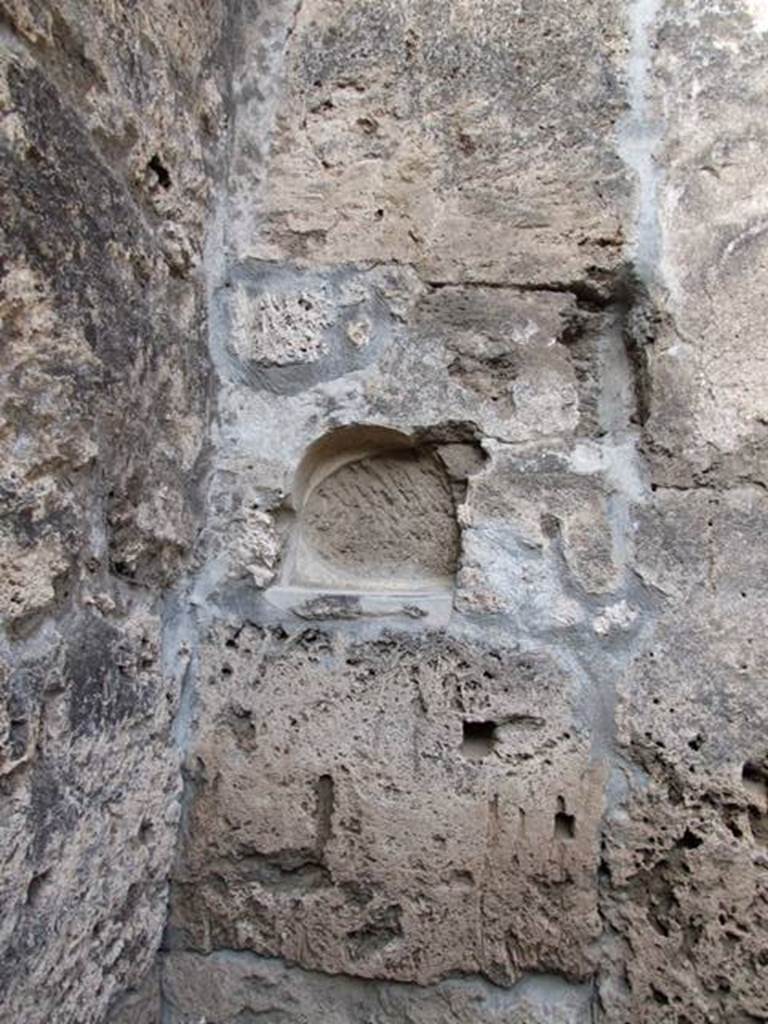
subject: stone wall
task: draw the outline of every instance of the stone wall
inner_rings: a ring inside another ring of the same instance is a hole
[[[765,314],[766,203],[753,178],[768,149],[768,137],[756,111],[766,76],[768,13],[763,3],[679,3],[639,4],[634,17],[635,61],[646,61],[646,98],[624,141],[641,181],[633,251],[657,310],[636,320],[642,346],[645,414],[643,445],[651,494],[635,514],[634,569],[657,600],[654,626],[617,681],[616,749],[633,773],[629,793],[610,813],[604,826],[605,876],[603,902],[608,954],[615,965],[607,1003],[609,1020],[748,1022],[767,1016],[768,1000],[760,980],[766,969],[768,774],[765,701],[766,631],[766,391],[761,321]]]
[[[201,516],[196,484],[207,431],[210,375],[205,339],[206,307],[200,262],[217,156],[226,127],[223,67],[226,10],[218,3],[10,2],[0,4],[0,85],[2,273],[0,307],[2,326],[2,521],[0,525],[0,611],[5,622],[0,710],[0,903],[0,1019],[28,1024],[101,1021],[112,998],[141,981],[152,963],[166,914],[167,879],[179,817],[179,755],[172,736],[188,652],[173,631],[172,593],[186,569]]]
[[[7,145],[1,318],[7,324],[2,598],[8,624],[2,791],[5,814],[2,1020],[219,1024],[391,1021],[520,1024],[742,1024],[766,1018],[768,815],[766,555],[765,199],[761,191],[768,12],[761,0],[546,0],[241,0],[218,4],[5,4],[3,130]]]

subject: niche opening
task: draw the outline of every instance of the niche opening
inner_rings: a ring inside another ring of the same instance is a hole
[[[269,597],[284,605],[287,595],[295,602],[292,610],[307,617],[348,617],[358,614],[393,614],[399,608],[413,619],[431,615],[430,599],[451,600],[460,542],[451,485],[443,465],[430,446],[421,444],[396,430],[371,426],[338,428],[311,445],[298,467],[291,496],[296,515],[279,583]]]

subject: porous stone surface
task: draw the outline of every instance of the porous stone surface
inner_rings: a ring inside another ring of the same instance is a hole
[[[662,172],[656,185],[657,257],[660,261],[658,288],[662,316],[651,332],[657,338],[648,350],[653,382],[650,398],[648,440],[658,478],[670,486],[715,481],[726,487],[742,478],[765,483],[767,381],[761,322],[767,299],[765,287],[766,235],[766,200],[757,182],[768,139],[755,109],[767,78],[764,4],[732,0],[715,8],[703,0],[689,4],[669,2],[661,6],[650,30],[660,43],[653,60],[648,115],[655,122]]]
[[[0,683],[0,1018],[4,1022],[83,1024],[102,1021],[113,998],[141,981],[152,964],[165,918],[167,879],[179,818],[178,754],[171,737],[186,653],[171,637],[162,599],[185,569],[196,528],[195,477],[208,419],[205,300],[200,273],[204,225],[209,215],[211,161],[223,126],[217,53],[225,16],[223,5],[8,1],[0,5],[0,131],[2,383],[0,565],[1,658]]]
[[[768,823],[766,477],[764,117],[768,14],[764,0],[454,0],[173,0],[169,3],[0,0],[2,176],[2,423],[0,795],[5,828],[0,836],[0,1022],[222,1024],[390,1021],[520,1024],[745,1024],[766,1019]]]
[[[307,0],[271,6],[269,42],[284,46],[279,76],[245,107],[235,142],[234,242],[240,258],[322,264],[374,261],[416,265],[425,279],[444,281],[564,282],[582,278],[587,267],[598,280],[620,260],[622,237],[615,199],[626,189],[624,171],[610,138],[624,100],[618,82],[624,38],[623,9],[612,0],[578,4],[555,2],[540,9],[508,0],[452,4],[448,10],[433,0],[366,2],[362,0]],[[247,60],[243,77],[262,86],[266,60]],[[283,9],[288,26],[277,27]],[[259,56],[269,45],[262,35]]]
[[[636,308],[644,446],[654,498],[637,515],[634,568],[655,596],[654,626],[617,680],[616,749],[628,766],[629,792],[606,816],[603,897],[606,963],[601,982],[601,1008],[607,1020],[752,1022],[768,1017],[768,1002],[762,981],[768,961],[766,942],[765,744],[766,593],[765,558],[764,359],[759,325],[764,315],[764,199],[753,180],[768,138],[755,119],[754,96],[762,90],[768,44],[765,4],[669,3],[646,5],[635,22],[647,75],[641,116],[659,171],[643,175],[634,255],[648,285],[648,302]]]
[[[638,570],[665,596],[664,615],[620,680],[616,738],[629,761],[643,769],[625,805],[612,812],[605,834],[605,864],[612,884],[605,894],[606,918],[617,939],[612,954],[621,960],[627,984],[607,995],[608,1016],[644,1021],[684,1018],[695,1022],[762,1019],[768,1010],[762,978],[766,963],[765,929],[768,910],[768,792],[765,756],[766,711],[759,681],[766,667],[766,549],[757,539],[765,530],[768,507],[762,489],[742,485],[724,491],[660,492],[653,510],[643,516],[638,539]]]
[[[201,716],[192,782],[196,795],[187,819],[184,862],[175,876],[170,945],[207,953],[218,948],[254,950],[320,970],[427,983],[452,972],[482,973],[503,985],[516,981],[525,970],[547,970],[583,980],[593,969],[590,944],[599,931],[593,876],[601,812],[601,767],[591,761],[589,740],[579,721],[588,713],[579,681],[549,657],[486,644],[450,641],[439,635],[389,635],[359,643],[314,628],[293,636],[248,626],[215,632],[207,643],[203,666],[205,721]],[[468,741],[481,726],[488,739],[478,753]]]
[[[200,1019],[233,1019],[237,1013],[298,1024],[320,1016],[330,1024],[342,1024],[363,1019],[374,1024],[406,1019],[421,1024],[587,1024],[590,1018],[590,996],[588,986],[569,987],[557,977],[544,975],[530,980],[512,992],[504,992],[477,978],[447,980],[429,988],[330,976],[294,968],[274,959],[224,952],[205,957],[188,953],[173,954],[166,959],[164,977],[170,1024],[189,1024]]]

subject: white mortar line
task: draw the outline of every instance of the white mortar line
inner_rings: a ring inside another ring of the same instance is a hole
[[[652,77],[653,54],[652,35],[663,0],[631,0],[629,9],[630,48],[627,70],[627,88],[628,110],[619,127],[617,142],[619,154],[635,177],[636,196],[631,236],[628,247],[628,252],[641,279],[649,285],[658,284],[662,254],[662,239],[658,211],[658,197],[660,173],[656,160],[656,152],[662,140],[662,125],[660,117],[654,115],[649,96]]]

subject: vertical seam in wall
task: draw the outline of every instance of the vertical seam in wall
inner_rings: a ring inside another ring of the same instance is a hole
[[[632,0],[629,7],[629,52],[627,66],[627,114],[619,125],[618,138],[618,153],[635,178],[636,199],[628,253],[641,280],[649,287],[661,283],[662,235],[658,209],[658,198],[661,173],[657,161],[657,151],[662,139],[662,124],[660,116],[654,115],[649,97],[653,59],[652,33],[663,0]]]
[[[235,85],[236,71],[245,64],[240,50],[244,39],[245,19],[255,6],[257,16],[265,5],[255,0],[226,0],[226,14],[222,36],[221,54],[227,123],[222,149],[214,161],[214,187],[203,246],[202,277],[205,299],[207,349],[211,370],[207,402],[207,425],[205,447],[209,454],[208,464],[200,484],[203,506],[203,524],[196,541],[204,553],[206,544],[205,523],[210,505],[210,485],[216,469],[217,439],[216,435],[217,393],[222,382],[226,383],[226,319],[221,310],[221,291],[228,284],[233,263],[231,233],[231,169],[235,153],[239,102]],[[178,760],[180,780],[180,812],[177,824],[172,865],[176,860],[187,829],[189,809],[194,793],[194,782],[186,774],[186,763],[193,743],[195,709],[198,696],[200,631],[207,618],[205,603],[211,588],[211,570],[204,565],[186,574],[164,603],[164,672],[179,685],[179,702],[171,727],[172,740]],[[296,27],[302,0],[295,0],[281,38],[279,55],[265,73],[272,83],[278,81],[289,41]],[[171,1008],[165,996],[162,960],[159,965],[159,995],[161,1020],[165,1023],[171,1019]],[[178,658],[182,650],[189,654],[179,679]],[[170,916],[171,883],[169,878],[166,914],[166,930]],[[274,117],[270,115],[266,132],[270,132]]]
[[[615,542],[626,550],[621,551],[625,574],[631,574],[632,505],[648,497],[638,447],[640,429],[632,426],[632,406],[637,414],[637,390],[632,387],[637,371],[627,349],[631,304],[646,301],[648,293],[663,293],[663,239],[659,211],[661,173],[657,158],[663,139],[663,120],[653,107],[651,93],[654,50],[653,37],[663,0],[628,0],[629,48],[626,67],[627,112],[617,129],[617,151],[630,174],[633,197],[631,227],[625,247],[626,262],[632,273],[630,301],[602,346],[601,373],[607,445],[605,469],[614,477],[626,458],[634,462],[629,479],[610,498],[610,519]],[[604,698],[603,721],[611,733],[608,752],[609,775],[604,790],[600,862],[596,880],[598,907],[602,928],[600,944],[608,953],[605,973],[600,964],[596,974],[591,1007],[592,1019],[596,1022],[604,1018],[600,992],[602,976],[615,984],[610,971],[612,952],[621,942],[605,915],[605,899],[611,884],[605,870],[603,847],[612,812],[626,802],[632,768],[618,748],[616,715],[619,696],[615,677],[622,663],[608,667],[612,682]],[[654,624],[652,602],[640,599],[638,603],[643,620],[641,634]],[[641,597],[642,584],[636,577],[625,581],[628,596]],[[631,661],[633,652],[630,648],[619,661]]]
[[[210,452],[216,408],[216,369],[211,356],[211,338],[214,290],[223,283],[226,274],[227,226],[226,206],[229,193],[229,177],[234,134],[234,112],[233,91],[234,53],[239,37],[243,0],[225,0],[226,8],[220,53],[223,64],[223,82],[227,122],[223,148],[213,161],[214,188],[207,216],[201,272],[204,294],[206,345],[211,371],[206,399],[207,418],[204,449]],[[198,657],[200,626],[199,615],[193,598],[198,573],[193,570],[185,575],[171,596],[164,602],[164,672],[176,680],[180,642],[186,645],[188,656],[179,683],[179,701],[170,732],[178,761],[180,807],[171,862],[171,872],[177,859],[187,824],[193,786],[184,773],[193,733],[195,706],[198,691],[199,663]],[[159,948],[158,978],[160,1021],[165,1024],[171,1019],[171,1008],[165,996],[162,956],[164,935]],[[207,513],[210,470],[208,465],[199,482],[202,505],[202,526],[194,543],[205,545],[205,520]],[[171,881],[169,876],[166,903],[165,930],[170,919]],[[216,169],[223,171],[217,180]]]

